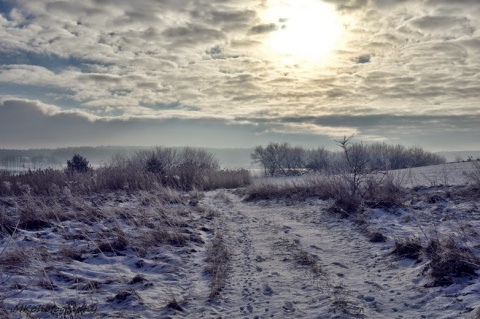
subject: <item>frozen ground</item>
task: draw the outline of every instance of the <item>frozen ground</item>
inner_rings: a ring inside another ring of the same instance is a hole
[[[404,202],[400,207],[366,208],[359,219],[342,219],[329,212],[332,202],[313,199],[297,202],[279,200],[244,202],[241,190],[220,190],[198,194],[109,194],[73,199],[66,194],[49,203],[46,199],[18,198],[0,198],[2,222],[20,212],[24,214],[42,208],[50,214],[47,224],[17,225],[15,232],[4,232],[0,239],[0,295],[1,299],[0,318],[290,318],[480,318],[480,279],[476,276],[453,277],[450,285],[438,286],[428,272],[429,259],[423,255],[417,260],[401,258],[391,253],[396,240],[416,236],[424,246],[429,239],[450,235],[480,256],[480,214],[478,198],[465,196],[462,190],[464,171],[471,169],[464,163],[396,172],[408,188]],[[213,239],[221,236],[231,255],[230,260],[217,260],[229,264],[225,285],[216,299],[210,298],[212,276],[207,270],[209,262],[208,251]],[[384,243],[371,243],[367,234],[376,230],[388,238]],[[71,310],[70,316],[61,316],[61,311]],[[37,305],[50,305],[52,308],[32,308]]]

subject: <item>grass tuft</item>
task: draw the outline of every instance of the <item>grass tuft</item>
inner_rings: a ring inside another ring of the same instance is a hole
[[[451,276],[455,276],[459,277],[464,276],[476,276],[476,272],[480,267],[480,259],[474,255],[471,250],[456,243],[452,237],[447,237],[440,239],[431,239],[429,242],[425,252],[430,261],[427,267],[431,275],[436,281],[436,283],[449,282],[448,278]]]
[[[395,239],[394,249],[391,253],[403,258],[407,258],[417,260],[419,260],[422,254],[423,249],[421,243],[420,238],[415,236],[411,236],[413,237],[408,237],[404,239]]]
[[[231,258],[231,254],[222,237],[217,231],[216,235],[207,249],[207,258],[206,260],[207,264],[206,271],[211,277],[211,290],[209,296],[210,300],[214,300],[218,297],[225,285],[228,277],[229,262]]]

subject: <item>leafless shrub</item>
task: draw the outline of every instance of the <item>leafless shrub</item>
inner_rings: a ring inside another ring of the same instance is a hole
[[[423,249],[421,243],[420,238],[413,236],[402,239],[395,239],[394,249],[393,249],[392,253],[398,256],[416,260],[419,260],[422,254]]]
[[[224,287],[226,283],[228,275],[229,262],[231,257],[231,254],[221,235],[217,231],[216,234],[211,243],[207,248],[207,256],[206,260],[207,264],[205,271],[211,276],[211,288],[209,298],[213,300],[217,298]]]
[[[371,174],[365,181],[364,188],[362,191],[362,197],[368,206],[373,207],[377,207],[388,208],[394,206],[401,206],[405,191],[395,180],[393,176],[387,173],[382,173],[380,174]]]
[[[471,164],[473,168],[473,169],[468,172],[464,172],[464,174],[468,179],[470,183],[470,188],[473,194],[480,194],[480,161],[478,160],[476,161],[472,161]]]
[[[437,280],[435,281],[441,280],[450,276],[455,276],[476,275],[476,271],[480,268],[480,259],[474,255],[471,250],[456,243],[452,237],[448,237],[444,238],[436,238],[430,240],[426,249],[425,252],[430,261],[427,268],[430,272],[431,276]]]

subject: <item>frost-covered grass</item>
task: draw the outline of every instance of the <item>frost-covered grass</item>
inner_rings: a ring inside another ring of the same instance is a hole
[[[74,304],[87,306],[91,310],[81,313],[82,309],[70,310],[80,318],[115,317],[139,312],[143,318],[154,318],[159,311],[170,311],[171,307],[164,308],[178,293],[179,287],[175,288],[171,283],[188,286],[188,273],[194,266],[188,264],[196,259],[201,265],[206,258],[205,241],[212,236],[208,230],[209,210],[198,205],[192,206],[190,201],[199,194],[187,193],[166,189],[161,191],[128,193],[122,192],[99,194],[87,196],[73,195],[67,192],[61,196],[19,196],[3,197],[0,206],[1,217],[0,224],[0,308],[11,318],[24,318],[28,311],[35,318],[55,318],[53,308],[44,308],[53,303],[63,310]],[[209,279],[205,277],[204,284],[208,285]]]

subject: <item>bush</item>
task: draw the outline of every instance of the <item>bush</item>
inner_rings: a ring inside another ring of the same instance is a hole
[[[78,154],[75,154],[72,158],[71,160],[67,160],[67,166],[66,171],[69,173],[79,172],[80,173],[85,173],[90,170],[92,169],[89,165],[89,163],[86,158],[83,157]]]

